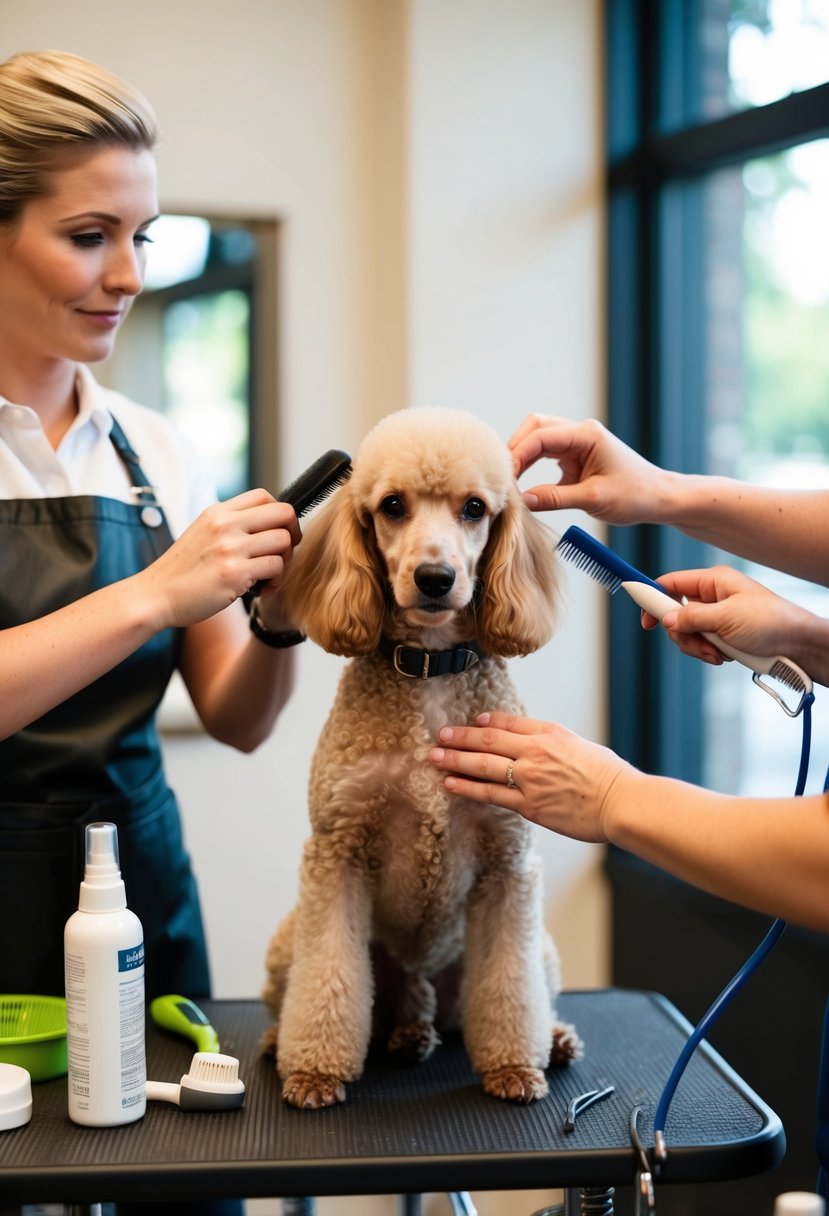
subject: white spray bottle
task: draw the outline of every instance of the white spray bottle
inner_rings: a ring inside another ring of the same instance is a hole
[[[139,920],[127,907],[126,893],[119,866],[117,830],[113,823],[94,823],[86,826],[86,856],[84,878],[80,885],[79,906],[65,926],[64,949],[67,1016],[68,1080],[68,1114],[77,1123],[92,1126],[113,1126],[141,1119],[146,1110],[146,1086],[143,929]]]

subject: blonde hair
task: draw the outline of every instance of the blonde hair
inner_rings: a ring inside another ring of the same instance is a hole
[[[97,146],[120,145],[136,150],[152,149],[157,139],[156,115],[143,95],[120,78],[88,60],[65,52],[20,52],[0,64],[0,223],[14,222],[27,202],[48,192],[48,172],[57,167],[68,152],[94,152]]]

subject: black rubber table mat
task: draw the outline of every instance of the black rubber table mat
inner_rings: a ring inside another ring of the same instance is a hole
[[[66,1078],[34,1086],[34,1114],[29,1126],[0,1134],[0,1202],[102,1202],[121,1199],[168,1201],[199,1198],[390,1193],[625,1185],[633,1182],[634,1164],[627,1124],[634,1103],[643,1106],[639,1129],[646,1144],[652,1141],[652,1119],[661,1091],[690,1028],[665,998],[653,993],[612,989],[562,994],[559,1016],[575,1023],[586,1045],[584,1059],[566,1069],[549,1071],[549,1097],[526,1107],[505,1103],[484,1094],[459,1040],[446,1041],[427,1062],[406,1069],[388,1066],[381,1054],[373,1052],[362,1079],[349,1085],[346,1104],[321,1111],[296,1111],[283,1104],[273,1062],[260,1055],[259,1040],[269,1016],[257,1001],[203,1002],[227,1054],[238,1057],[247,1092],[244,1108],[233,1112],[187,1113],[167,1103],[149,1102],[144,1120],[120,1128],[90,1129],[71,1124],[66,1113]],[[673,1100],[666,1130],[669,1156],[660,1178],[666,1182],[735,1179],[771,1169],[783,1155],[786,1142],[778,1118],[705,1043],[696,1051]],[[188,1069],[195,1045],[152,1027],[148,1029],[148,1074],[153,1080],[177,1082]],[[573,1133],[562,1130],[569,1102],[584,1091],[614,1085],[614,1093],[579,1116]]]

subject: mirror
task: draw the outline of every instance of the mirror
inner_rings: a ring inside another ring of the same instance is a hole
[[[96,371],[101,382],[168,415],[188,438],[203,459],[221,498],[231,497],[254,484],[275,485],[277,464],[277,417],[276,222],[163,213],[151,228],[145,285],[119,337],[113,356]]]
[[[135,301],[110,359],[95,368],[96,379],[136,401],[166,413],[187,437],[203,461],[221,500],[258,484],[271,488],[278,484],[277,221],[163,213],[151,227],[145,288]],[[190,733],[202,730],[180,678],[175,676],[159,712],[159,728],[166,733]]]

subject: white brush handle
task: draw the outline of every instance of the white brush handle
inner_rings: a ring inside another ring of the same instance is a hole
[[[682,606],[680,602],[674,599],[665,592],[661,592],[647,584],[634,581],[625,581],[620,585],[636,603],[640,607],[661,621],[668,612]],[[763,657],[753,655],[731,646],[714,633],[703,632],[703,636],[713,644],[722,654],[735,660],[759,675],[769,674],[776,663],[781,660],[779,656]]]
[[[147,1080],[145,1092],[147,1100],[157,1100],[170,1102],[179,1106],[180,1102],[181,1087],[179,1084],[167,1083]]]

